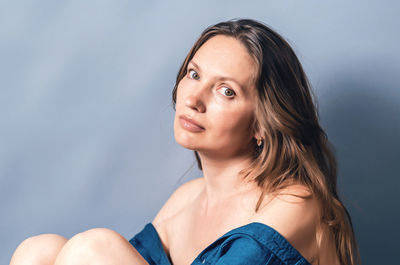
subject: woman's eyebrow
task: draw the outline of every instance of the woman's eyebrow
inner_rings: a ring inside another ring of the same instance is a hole
[[[244,86],[241,85],[238,81],[233,78],[229,77],[220,76],[216,78],[218,79],[217,80],[223,81],[224,80],[228,80],[234,82],[238,85],[241,90],[244,90]],[[200,72],[201,70],[201,69],[199,65],[192,60],[187,64],[191,64],[193,65],[198,69],[199,69]]]

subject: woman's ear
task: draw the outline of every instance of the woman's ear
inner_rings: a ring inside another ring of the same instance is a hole
[[[262,136],[259,125],[257,121],[255,121],[253,125],[253,137],[256,139],[262,139]]]
[[[261,132],[260,134],[260,130],[256,130],[254,133],[254,138],[253,138],[256,144],[256,151],[258,152],[262,149],[264,141],[266,141],[263,138]]]

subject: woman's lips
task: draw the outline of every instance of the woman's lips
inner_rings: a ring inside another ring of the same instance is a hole
[[[189,131],[194,132],[200,132],[205,130],[204,128],[199,125],[192,119],[186,116],[182,115],[179,117],[179,121],[182,127],[183,128]]]

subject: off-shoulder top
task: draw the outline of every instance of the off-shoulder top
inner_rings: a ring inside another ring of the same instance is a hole
[[[262,223],[257,222],[253,222],[231,230],[220,237],[202,251],[191,264],[196,265],[200,264],[233,265],[311,265],[283,236],[271,227]],[[150,265],[171,265],[172,263],[163,249],[161,241],[156,229],[152,223],[147,223],[144,228],[129,241],[138,251]]]

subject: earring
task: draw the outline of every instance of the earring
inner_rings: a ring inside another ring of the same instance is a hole
[[[262,139],[257,139],[257,146],[261,146],[261,145],[263,141]]]

